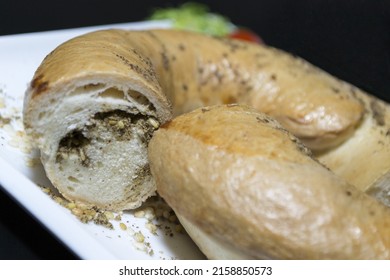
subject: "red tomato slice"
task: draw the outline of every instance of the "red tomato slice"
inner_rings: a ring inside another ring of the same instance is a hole
[[[247,41],[257,43],[263,43],[263,41],[258,35],[251,31],[247,29],[244,29],[240,28],[238,29],[237,29],[228,35],[229,38],[232,38]]]

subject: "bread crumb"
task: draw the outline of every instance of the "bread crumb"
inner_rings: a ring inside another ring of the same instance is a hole
[[[158,128],[160,124],[159,123],[156,119],[152,118],[149,118],[148,121],[156,130]]]
[[[21,101],[16,99],[12,96],[7,94],[4,90],[0,88],[0,127],[4,132],[8,134],[9,138],[8,145],[14,148],[18,148],[25,153],[30,153],[32,150],[31,146],[28,144],[28,140],[25,134],[22,121],[22,105],[15,105],[15,102]]]
[[[67,206],[67,208],[71,210],[75,208],[76,208],[76,204],[72,202],[69,202]]]
[[[5,117],[3,117],[0,113],[0,128],[2,128],[6,125],[11,123],[11,118]]]
[[[185,232],[184,227],[180,224],[179,224],[175,226],[175,231],[179,233],[181,233]]]
[[[0,97],[0,109],[6,108],[5,107],[5,102],[3,97]]]
[[[71,213],[79,220],[84,223],[94,222],[94,224],[101,225],[109,229],[113,229],[114,228],[110,220],[114,220],[114,216],[112,212],[99,209],[95,206],[91,206],[86,204],[75,202],[69,201],[53,191],[49,187],[40,186],[43,192],[47,194],[55,201],[62,206],[70,210]]]
[[[128,227],[126,231],[130,236],[134,236],[135,232],[132,228]]]
[[[145,237],[141,231],[135,232],[133,230],[131,231],[134,242],[133,243],[134,246],[137,250],[142,251],[146,253],[151,256],[154,255],[154,251],[151,246],[150,242],[146,242]]]
[[[28,140],[27,136],[23,130],[16,130],[10,125],[8,125],[4,127],[4,129],[8,134],[10,136],[10,140],[8,141],[8,145],[19,150],[24,153],[27,154],[31,153],[33,149],[32,148]]]
[[[139,210],[135,212],[134,215],[136,218],[143,218],[145,216],[145,212],[143,210]]]
[[[153,235],[157,235],[159,230],[163,231],[164,235],[167,236],[173,237],[175,233],[185,234],[186,233],[180,222],[174,212],[170,207],[159,195],[153,197],[146,201],[142,207],[133,213],[134,217],[139,218],[143,218],[147,220],[145,224],[146,229]]]
[[[158,227],[154,224],[152,222],[148,221],[145,225],[145,226],[153,235],[157,235],[157,231]]]
[[[136,241],[141,243],[144,242],[145,238],[141,231],[137,232],[136,232],[134,236],[134,238]]]
[[[105,211],[104,214],[107,218],[108,219],[110,220],[115,219],[114,214],[110,211]]]
[[[172,214],[174,215],[170,215],[168,218],[169,221],[173,223],[177,221],[177,219],[176,215]]]
[[[117,227],[128,235],[135,249],[144,252],[151,256],[155,255],[151,244],[148,240],[149,236],[145,235],[134,223],[132,226],[126,225],[127,221],[121,222],[123,212],[118,213],[114,213],[110,211],[105,211],[86,204],[67,200],[59,194],[58,195],[57,190],[41,186],[42,191],[47,194],[60,205],[66,208],[79,220],[84,223],[92,223],[103,226],[109,229],[114,229],[114,225],[110,221],[116,221],[115,229]],[[137,218],[141,218],[145,219],[145,229],[153,235],[158,235],[159,231],[162,231],[165,236],[173,237],[175,233],[183,234],[185,231],[171,208],[161,198],[157,197],[158,198],[153,198],[144,203],[143,207],[133,212],[133,216]]]
[[[156,217],[154,211],[154,209],[150,207],[147,207],[145,210],[145,218],[148,220],[152,220]]]
[[[123,223],[120,223],[119,225],[122,230],[127,230],[127,226]]]
[[[30,167],[32,168],[37,166],[41,163],[40,158],[36,158],[26,157],[25,160],[26,166]]]

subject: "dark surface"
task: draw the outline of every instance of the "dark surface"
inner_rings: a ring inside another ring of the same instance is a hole
[[[54,259],[61,260],[74,259],[78,258],[61,243],[47,231],[32,217],[23,210],[18,204],[8,197],[2,190],[0,193],[0,259],[11,259],[15,260],[24,259],[38,259],[47,260]]]
[[[390,85],[390,1],[382,0],[275,0],[241,1],[209,1],[209,5],[213,11],[226,15],[235,23],[253,29],[269,44],[299,55],[336,76],[349,82],[385,100],[390,101],[389,89]],[[66,28],[143,20],[155,6],[167,6],[183,1],[137,1],[121,0],[99,1],[74,0],[60,1],[27,1],[14,0],[0,5],[0,35],[60,29]],[[0,259],[70,259],[75,257],[69,251],[10,199],[4,193],[0,193]]]

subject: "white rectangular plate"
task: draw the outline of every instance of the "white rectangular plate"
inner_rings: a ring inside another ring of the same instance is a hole
[[[43,168],[37,159],[38,155],[28,149],[25,140],[22,123],[23,96],[28,84],[37,68],[45,56],[61,43],[73,37],[99,29],[113,28],[134,29],[163,28],[170,27],[168,22],[141,22],[133,23],[53,31],[5,36],[0,36],[0,185],[36,218],[74,252],[78,256],[83,259],[203,259],[204,257],[186,234],[175,231],[175,224],[165,221],[153,220],[152,223],[160,225],[156,235],[146,228],[147,219],[135,217],[133,211],[123,212],[121,221],[111,221],[115,229],[111,230],[91,222],[86,224],[79,221],[69,210],[56,202],[41,190],[40,186],[51,187],[50,183],[46,177]],[[135,233],[141,233],[145,238],[145,242],[138,242],[135,237]],[[127,225],[127,230],[121,228],[120,223]]]

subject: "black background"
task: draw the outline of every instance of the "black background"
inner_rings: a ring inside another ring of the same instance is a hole
[[[267,44],[280,48],[300,56],[338,77],[347,81],[383,99],[390,101],[389,87],[390,81],[390,0],[268,0],[252,1],[238,0],[236,1],[197,1],[208,4],[212,11],[224,14],[236,24],[248,27],[260,35]],[[86,0],[46,1],[13,0],[0,3],[0,35],[52,30],[85,26],[127,22],[144,20],[155,7],[171,6],[184,1],[141,1],[119,0],[91,1]],[[4,193],[0,191],[0,259],[71,259],[76,257],[62,245]]]

